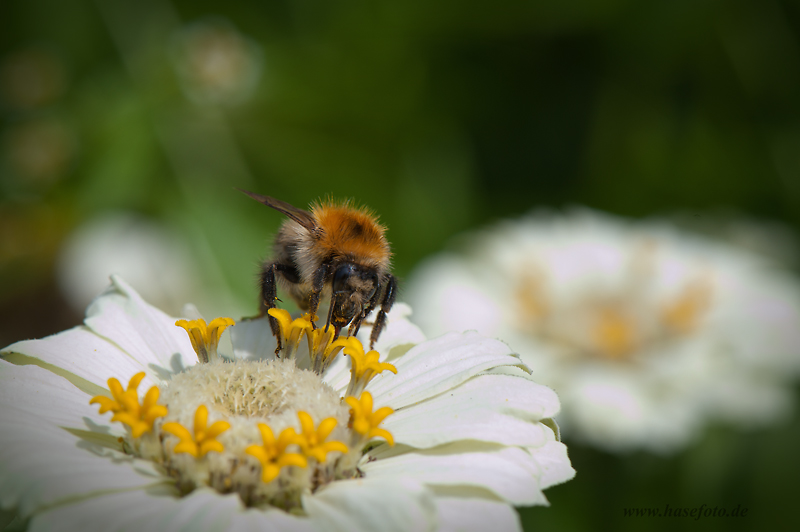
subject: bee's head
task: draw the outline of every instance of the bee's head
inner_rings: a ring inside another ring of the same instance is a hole
[[[374,297],[379,285],[378,274],[372,269],[352,263],[343,263],[335,270],[332,282],[331,318],[330,323],[338,328],[345,327],[369,305],[370,300]]]

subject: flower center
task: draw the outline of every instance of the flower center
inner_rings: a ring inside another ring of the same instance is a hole
[[[662,315],[663,324],[670,330],[679,334],[688,334],[694,331],[710,303],[711,295],[711,287],[710,282],[702,280],[688,284],[676,299],[664,305]]]
[[[635,348],[636,324],[630,317],[615,309],[607,308],[597,312],[593,341],[599,354],[610,359],[619,359],[630,355]]]
[[[544,287],[545,283],[540,271],[535,266],[522,272],[520,276],[518,288],[515,293],[520,327],[524,329],[535,330],[536,326],[546,317],[550,309]]]
[[[565,346],[584,356],[621,361],[628,360],[642,350],[667,342],[677,341],[695,332],[701,324],[710,305],[712,294],[712,282],[708,277],[688,279],[674,296],[653,300],[649,288],[656,283],[654,265],[635,254],[632,260],[631,272],[623,284],[611,293],[598,291],[604,295],[598,297],[598,292],[579,295],[571,301],[560,301],[548,296],[546,277],[540,268],[533,266],[518,274],[514,295],[516,306],[514,318],[520,331],[541,340]]]
[[[293,360],[215,362],[196,365],[177,375],[160,387],[162,402],[170,412],[161,430],[175,437],[165,437],[164,448],[145,458],[160,459],[184,493],[206,484],[221,492],[237,492],[248,505],[271,505],[289,509],[299,505],[302,492],[319,488],[321,479],[334,480],[355,475],[353,460],[344,460],[349,450],[343,442],[351,439],[347,426],[350,417],[347,405],[342,403],[338,395],[314,373],[297,367]],[[264,436],[265,430],[284,436],[278,446]],[[336,459],[328,465],[327,454],[335,451]],[[321,436],[314,427],[316,421],[326,431]],[[299,438],[294,427],[303,428]]]
[[[119,421],[126,425],[129,434],[123,440],[124,449],[131,454],[161,463],[183,493],[208,485],[222,493],[236,492],[248,506],[272,506],[301,512],[301,495],[330,482],[360,475],[357,465],[366,444],[376,436],[394,444],[391,434],[377,426],[393,411],[385,406],[372,413],[372,396],[362,390],[374,375],[384,370],[397,371],[392,365],[378,362],[378,352],[364,353],[363,347],[356,338],[334,338],[311,327],[308,316],[292,320],[281,314],[284,348],[281,358],[267,361],[241,360],[227,362],[215,354],[222,328],[233,324],[232,320],[219,318],[207,325],[201,320],[178,322],[189,334],[200,362],[148,391],[140,405],[137,388],[145,373],[135,375],[125,390],[116,378],[108,379],[112,397],[96,396],[90,403],[100,405],[101,412],[113,411],[112,421]],[[352,380],[344,399],[323,381],[321,375],[340,351],[352,359]],[[304,334],[308,335],[311,367],[307,369],[299,368],[293,355]]]

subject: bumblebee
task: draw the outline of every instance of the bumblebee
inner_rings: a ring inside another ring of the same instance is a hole
[[[260,275],[260,317],[275,307],[277,299],[276,280],[285,289],[302,310],[316,316],[322,296],[331,298],[324,327],[334,326],[336,338],[342,329],[349,325],[348,336],[357,334],[364,319],[379,305],[370,338],[370,349],[372,349],[386,323],[386,316],[394,302],[397,290],[397,280],[390,272],[391,249],[385,235],[386,228],[379,224],[376,216],[367,209],[354,207],[347,201],[338,203],[329,201],[312,204],[309,212],[274,198],[239,189],[252,198],[282,213],[287,216],[275,238],[272,260],[263,264]],[[277,353],[281,348],[280,328],[276,319],[269,315],[270,326],[278,341]]]

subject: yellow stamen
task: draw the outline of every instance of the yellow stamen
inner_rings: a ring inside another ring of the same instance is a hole
[[[139,372],[130,379],[127,390],[123,390],[122,386],[118,380],[113,377],[107,380],[113,399],[103,395],[96,396],[91,399],[89,404],[99,404],[101,414],[111,410],[114,414],[110,421],[118,421],[128,426],[134,438],[138,438],[146,432],[151,432],[155,421],[157,418],[166,416],[168,412],[165,406],[157,404],[160,392],[156,386],[151,387],[145,396],[140,406],[138,396],[138,385],[145,376],[145,372]]]
[[[292,320],[290,313],[283,309],[273,308],[268,310],[268,314],[272,317],[277,320],[281,331],[283,356],[281,358],[288,359],[293,358],[300,341],[305,333],[313,329],[311,318],[308,314],[304,314],[302,317]]]
[[[662,320],[669,329],[680,334],[687,334],[692,332],[695,328],[702,314],[709,306],[711,297],[711,289],[708,283],[693,283],[684,289],[682,294],[673,302],[665,306],[662,312]]]
[[[208,408],[204,405],[200,405],[196,411],[194,419],[194,436],[188,429],[176,422],[165,423],[161,429],[179,438],[180,442],[174,448],[174,453],[188,453],[196,458],[204,456],[210,451],[223,452],[224,446],[216,438],[231,427],[227,421],[217,421],[207,428],[208,416]]]
[[[394,412],[392,408],[385,406],[373,412],[373,399],[369,391],[364,391],[359,400],[354,397],[346,397],[345,400],[350,407],[351,418],[350,427],[355,432],[361,435],[363,443],[375,437],[380,437],[385,439],[392,447],[394,444],[394,439],[390,432],[384,429],[378,428],[385,418]]]
[[[332,417],[327,418],[320,423],[317,429],[314,428],[314,424],[311,417],[307,412],[299,411],[298,415],[301,425],[302,433],[298,441],[303,453],[306,457],[313,458],[320,463],[324,463],[328,453],[336,451],[343,453],[348,453],[348,448],[343,442],[337,441],[324,442],[337,425],[336,419]]]
[[[634,324],[631,319],[615,309],[603,309],[599,315],[594,330],[594,338],[598,349],[602,355],[612,359],[620,359],[631,353],[635,349],[636,333]]]
[[[388,370],[396,374],[397,370],[392,364],[379,362],[380,354],[376,351],[370,351],[365,354],[363,346],[359,340],[354,337],[350,337],[340,340],[346,343],[342,353],[351,357],[351,379],[346,392],[344,396],[355,396],[360,395],[368,383],[377,375],[386,370]]]
[[[289,466],[307,468],[307,460],[303,455],[296,453],[287,453],[286,449],[289,445],[298,444],[303,440],[292,427],[284,429],[276,440],[270,426],[259,422],[258,427],[261,433],[263,445],[251,445],[245,449],[246,453],[258,459],[262,466],[262,482],[268,483],[277,478],[282,468]]]
[[[336,358],[339,353],[342,349],[350,344],[349,338],[339,338],[334,341],[335,329],[332,327],[323,327],[307,331],[307,337],[310,357],[312,362],[311,369],[318,374],[323,374]]]
[[[550,311],[550,305],[548,304],[541,272],[536,267],[532,267],[524,272],[523,272],[517,289],[515,294],[518,310],[518,316],[520,323],[520,327],[527,330],[536,327],[541,320],[547,316]]]
[[[184,328],[187,332],[200,362],[207,363],[211,361],[218,360],[217,348],[221,335],[227,327],[235,325],[235,320],[225,317],[221,317],[213,319],[208,325],[202,318],[190,321],[182,319],[175,322],[175,325]]]

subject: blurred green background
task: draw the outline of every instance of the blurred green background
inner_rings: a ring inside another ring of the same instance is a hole
[[[400,282],[418,261],[464,230],[537,207],[580,204],[632,217],[677,212],[704,227],[740,215],[783,224],[787,243],[800,231],[800,3],[788,0],[610,0],[458,2],[360,2],[157,0],[4,0],[0,5],[0,344],[46,335],[80,323],[84,303],[69,290],[89,268],[79,259],[96,256],[71,243],[80,227],[108,228],[121,215],[124,229],[104,237],[128,264],[143,259],[165,286],[164,308],[179,314],[178,301],[195,301],[206,315],[252,315],[256,310],[256,271],[282,218],[233,189],[245,188],[303,206],[322,196],[351,197],[375,210],[388,227]],[[701,441],[678,456],[610,455],[571,444],[576,479],[547,492],[553,507],[521,510],[525,530],[666,529],[676,523],[710,529],[782,528],[798,520],[792,508],[800,482],[800,421],[796,417],[783,426],[744,434],[712,426]],[[748,506],[746,519],[623,518],[623,508],[666,506]],[[171,266],[126,237],[143,225],[169,250],[181,249]]]

